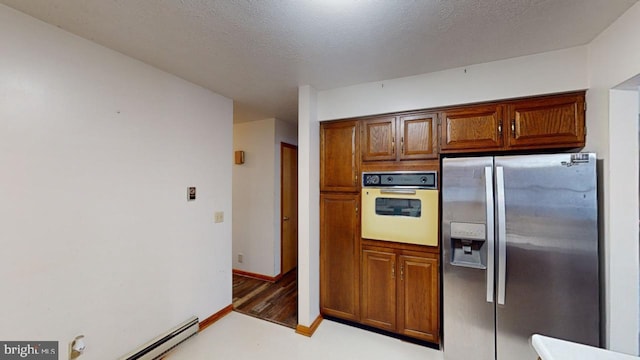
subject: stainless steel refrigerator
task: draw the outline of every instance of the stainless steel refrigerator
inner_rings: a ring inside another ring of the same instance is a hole
[[[444,356],[446,360],[505,360],[536,359],[537,355],[529,344],[529,336],[537,333],[599,347],[600,322],[596,160],[595,154],[586,153],[562,154],[460,158],[444,158],[442,165],[443,326]]]

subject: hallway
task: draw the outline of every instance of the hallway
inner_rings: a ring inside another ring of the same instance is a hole
[[[271,283],[267,281],[233,274],[233,303],[235,311],[295,329],[297,322],[297,268],[286,274],[275,283]]]

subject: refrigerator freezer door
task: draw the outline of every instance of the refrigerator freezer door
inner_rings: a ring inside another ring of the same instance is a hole
[[[597,213],[595,154],[560,154],[554,155],[500,157],[495,160],[495,168],[502,167],[504,175],[504,216],[506,223],[506,239],[498,237],[498,242],[506,241],[506,267],[505,271],[506,278],[504,304],[497,304],[496,317],[496,332],[497,360],[535,359],[537,355],[529,345],[528,338],[536,333],[595,346],[599,346],[599,291]]]
[[[443,336],[444,358],[448,360],[493,360],[495,355],[495,308],[492,285],[487,283],[487,275],[492,280],[494,275],[486,273],[493,270],[493,266],[487,266],[489,243],[486,239],[494,234],[494,228],[486,229],[486,224],[491,223],[491,219],[487,219],[487,191],[492,198],[493,185],[486,186],[486,168],[493,169],[493,157],[482,158],[448,158],[443,160],[442,175],[442,214],[443,282]],[[455,262],[454,257],[458,254],[484,262],[485,266],[457,265],[465,262]],[[453,222],[454,226],[453,237],[451,230]],[[491,296],[487,297],[488,289]]]

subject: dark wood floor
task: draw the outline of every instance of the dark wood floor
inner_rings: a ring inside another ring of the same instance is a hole
[[[273,322],[279,324],[295,329],[297,322],[297,269],[295,269],[284,275],[281,279],[274,283],[233,274],[233,303],[235,311]]]

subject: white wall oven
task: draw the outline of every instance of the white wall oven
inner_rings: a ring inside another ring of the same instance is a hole
[[[361,175],[363,183],[361,200],[362,204],[362,238],[369,239],[433,246],[438,246],[438,225],[439,221],[438,210],[439,198],[437,186],[437,172],[432,171],[424,172],[366,172]]]

